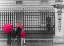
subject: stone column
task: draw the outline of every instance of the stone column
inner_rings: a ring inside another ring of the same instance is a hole
[[[63,9],[61,8],[55,8],[55,35],[53,39],[53,43],[64,43],[64,35],[63,37],[64,33],[64,16]]]

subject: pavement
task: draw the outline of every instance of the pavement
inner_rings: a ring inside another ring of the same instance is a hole
[[[9,45],[7,43],[7,41],[0,41],[0,46],[59,46],[64,46],[64,44],[55,44],[54,45],[53,40],[28,40],[27,39],[26,44],[18,45],[17,44],[16,42],[15,45],[10,44],[12,45],[9,44]]]

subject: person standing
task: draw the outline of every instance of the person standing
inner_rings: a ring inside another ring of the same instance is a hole
[[[7,34],[7,45],[11,45],[11,34],[13,30],[13,25],[8,23],[6,25],[5,23],[2,27],[2,31],[6,34]]]
[[[17,40],[17,44],[20,45],[21,45],[21,39],[20,34],[21,32],[24,28],[22,24],[18,23],[16,23],[17,27],[16,32]]]

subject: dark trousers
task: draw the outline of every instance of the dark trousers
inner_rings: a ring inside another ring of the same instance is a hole
[[[14,42],[14,38],[17,38],[17,44],[20,45],[21,45],[21,39],[20,34],[22,30],[18,27],[16,31],[14,30],[10,33],[9,34],[8,33],[7,44],[11,44],[11,40],[12,42],[11,38],[12,38]]]
[[[20,36],[17,36],[17,44],[20,45],[21,45],[21,40]]]
[[[11,44],[11,34],[12,33],[8,34],[7,43],[7,44]]]

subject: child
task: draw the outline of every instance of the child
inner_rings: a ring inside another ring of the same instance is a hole
[[[26,43],[25,40],[25,38],[26,34],[24,30],[22,30],[21,34],[20,34],[22,42],[21,43],[21,44]]]

